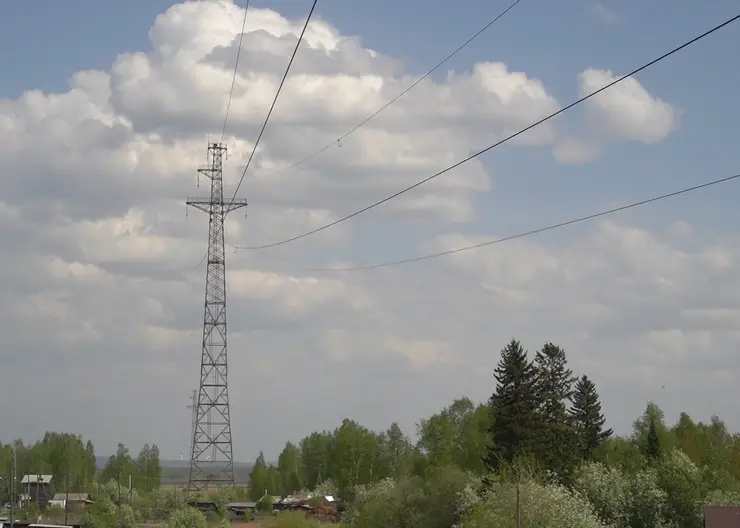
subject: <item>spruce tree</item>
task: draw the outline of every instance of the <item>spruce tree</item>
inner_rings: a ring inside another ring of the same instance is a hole
[[[575,431],[579,452],[584,459],[592,459],[594,451],[613,433],[612,429],[604,430],[605,419],[601,411],[601,404],[594,383],[584,375],[577,382],[572,397],[572,406],[570,411],[571,421]]]
[[[536,371],[536,383],[538,410],[540,417],[537,451],[537,457],[546,467],[562,477],[575,465],[577,454],[576,436],[567,411],[575,380],[571,370],[567,368],[567,361],[565,353],[561,348],[551,343],[546,343],[535,357],[534,364]]]
[[[491,439],[489,450],[483,461],[492,472],[498,470],[502,462],[510,462],[521,455],[533,453],[537,431],[536,371],[527,357],[527,353],[518,341],[513,340],[501,351],[501,358],[494,373],[497,384],[496,389],[490,400],[494,418],[489,431]]]
[[[661,453],[662,451],[655,418],[651,415],[649,422],[649,426],[646,439],[645,448],[645,454],[649,459],[654,460],[660,459]]]

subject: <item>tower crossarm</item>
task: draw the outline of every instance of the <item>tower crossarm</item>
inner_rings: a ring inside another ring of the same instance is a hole
[[[233,201],[223,202],[212,200],[206,197],[188,197],[185,204],[208,214],[212,213],[226,215],[235,210],[246,207],[248,204],[246,199],[234,199]]]

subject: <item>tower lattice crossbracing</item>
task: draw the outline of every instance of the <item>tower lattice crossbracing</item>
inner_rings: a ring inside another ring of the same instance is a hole
[[[224,224],[227,213],[247,206],[246,200],[234,200],[224,203],[222,169],[227,147],[219,142],[208,145],[209,164],[197,170],[211,180],[210,198],[188,198],[186,204],[209,214],[209,229],[201,362],[199,390],[197,396],[195,419],[192,436],[188,493],[206,489],[211,485],[234,484],[234,474],[228,383],[226,305],[226,282]]]

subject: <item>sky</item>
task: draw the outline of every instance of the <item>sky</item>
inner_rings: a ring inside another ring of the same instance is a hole
[[[568,228],[437,259],[368,271],[314,271],[402,259],[502,237],[740,173],[739,21],[502,146],[388,203],[321,233],[270,250],[233,252],[232,247],[267,244],[317,228],[414,183],[526,126],[737,14],[736,1],[523,1],[469,46],[369,123],[307,163],[277,172],[332,142],[407,87],[510,4],[472,0],[458,2],[321,0],[239,194],[249,200],[246,216],[237,211],[227,219],[229,383],[235,459],[250,462],[261,450],[274,459],[286,441],[338,426],[346,416],[378,431],[396,421],[412,436],[417,422],[463,395],[482,402],[495,390],[493,374],[501,349],[514,337],[532,354],[547,341],[564,347],[574,373],[594,379],[610,426],[625,435],[648,401],[656,401],[672,423],[683,410],[699,421],[718,414],[732,430],[740,430],[740,406],[734,396],[740,364],[740,253],[737,234],[739,183],[732,182]],[[186,216],[185,197],[207,193],[195,170],[206,161],[206,144],[221,133],[239,38],[243,1],[39,1],[0,3],[0,49],[0,116],[0,158],[3,192],[0,196],[0,331],[0,382],[7,405],[0,406],[1,441],[40,439],[47,430],[76,432],[93,441],[100,456],[112,453],[119,441],[136,451],[145,443],[157,443],[165,459],[188,454],[190,428],[189,396],[198,384],[207,218],[193,209]],[[246,163],[311,3],[307,0],[265,0],[251,3],[226,134],[229,155],[224,174],[229,198]]]

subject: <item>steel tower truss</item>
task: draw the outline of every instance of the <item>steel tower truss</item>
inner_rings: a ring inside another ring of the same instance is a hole
[[[200,381],[197,397],[194,425],[192,435],[188,492],[195,492],[207,489],[211,485],[234,484],[234,470],[228,389],[225,258],[224,225],[226,214],[247,206],[246,200],[235,200],[224,203],[222,169],[227,147],[219,142],[208,145],[208,165],[197,170],[211,180],[210,198],[188,198],[186,204],[206,213],[209,217],[209,228]]]

